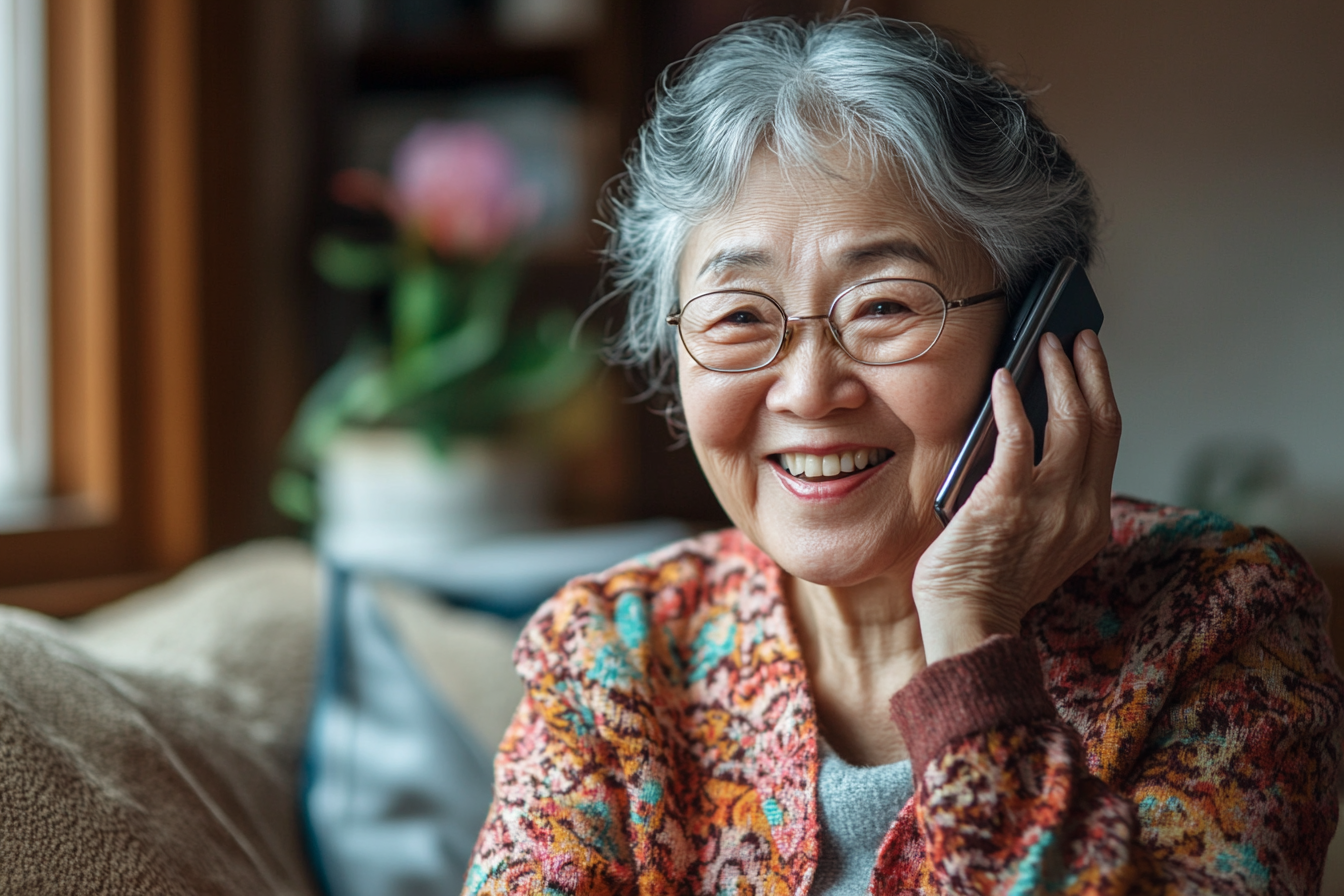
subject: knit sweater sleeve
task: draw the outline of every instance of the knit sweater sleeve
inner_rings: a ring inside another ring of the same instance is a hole
[[[947,893],[1316,893],[1338,809],[1335,784],[1340,752],[1341,684],[1322,625],[1329,595],[1289,545],[1271,536],[1223,535],[1218,550],[1198,550],[1161,587],[1167,597],[1185,600],[1185,610],[1162,596],[1130,619],[1128,639],[1116,638],[1097,653],[1123,643],[1127,657],[1106,692],[1093,696],[1097,711],[1080,729],[1060,715],[1055,700],[1078,681],[1048,686],[1035,642],[1015,637],[994,637],[973,651],[930,665],[892,698],[892,715],[908,744],[915,768],[917,815],[934,880]],[[1198,612],[1188,610],[1200,589],[1215,598]],[[1241,553],[1230,563],[1228,545]]]

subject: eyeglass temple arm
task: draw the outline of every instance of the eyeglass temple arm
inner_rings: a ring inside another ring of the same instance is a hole
[[[1006,293],[1003,289],[999,288],[980,294],[955,301],[951,301],[947,303],[949,309],[954,309],[967,307],[995,299],[1000,298],[1006,298]]]

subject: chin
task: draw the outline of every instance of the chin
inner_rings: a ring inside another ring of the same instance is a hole
[[[856,532],[832,529],[816,530],[804,528],[796,531],[788,530],[748,535],[789,575],[817,585],[836,588],[853,587],[902,568],[901,558],[911,556],[909,574],[913,574],[914,565],[923,549],[916,549],[908,537],[903,537],[889,530]]]

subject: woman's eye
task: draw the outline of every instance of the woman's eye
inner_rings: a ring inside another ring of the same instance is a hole
[[[760,317],[754,312],[750,310],[739,310],[731,313],[722,318],[720,322],[723,323],[741,325],[748,325],[762,322]]]
[[[885,316],[907,314],[911,313],[911,309],[906,304],[893,300],[878,300],[868,303],[864,310],[865,314],[871,316]]]

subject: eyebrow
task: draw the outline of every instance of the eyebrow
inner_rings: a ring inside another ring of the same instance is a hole
[[[914,242],[904,239],[882,240],[848,250],[844,256],[845,265],[852,266],[875,258],[913,261],[928,266],[939,273],[938,266],[924,249]],[[699,271],[698,276],[703,276],[707,273],[719,274],[731,269],[767,267],[773,259],[768,251],[757,249],[729,247],[711,256]]]
[[[703,276],[708,273],[718,274],[733,268],[758,268],[767,266],[772,258],[767,251],[742,248],[728,248],[717,253],[707,260],[700,270],[698,276]]]
[[[913,261],[927,266],[939,273],[938,266],[924,249],[916,243],[905,239],[883,240],[864,246],[857,247],[848,251],[845,255],[845,260],[849,265],[875,258]]]

